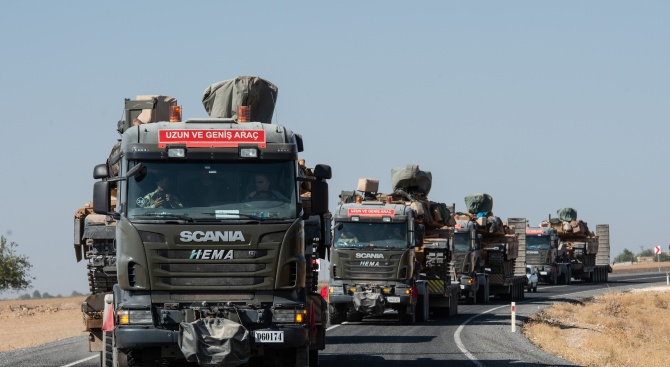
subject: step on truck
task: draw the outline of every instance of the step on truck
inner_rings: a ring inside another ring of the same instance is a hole
[[[481,193],[466,196],[465,200],[468,211],[455,213],[455,263],[457,281],[460,285],[462,295],[468,304],[483,303],[488,303],[491,296],[514,300],[524,298],[524,289],[527,283],[525,264],[525,236],[526,218],[509,218],[507,222],[502,222],[500,218],[492,214],[493,199],[489,194]]]
[[[390,309],[396,311],[399,323],[410,324],[427,320],[430,312],[447,316],[456,314],[460,292],[458,284],[453,283],[453,228],[448,226],[451,216],[445,205],[427,200],[432,178],[430,171],[422,171],[415,164],[402,168],[392,169],[393,193],[388,194],[378,193],[379,179],[360,179],[356,191],[343,191],[340,197],[341,201],[333,215],[334,236],[329,269],[330,275],[328,298],[330,324],[337,324],[347,321],[359,321],[364,317],[380,316]]]
[[[308,259],[324,258],[330,237],[327,179],[331,178],[330,166],[316,164],[308,178],[299,168],[298,154],[303,152],[303,138],[286,127],[270,123],[278,91],[275,85],[257,77],[240,77],[212,85],[204,91],[203,103],[210,117],[181,121],[179,106],[170,106],[169,119],[141,120],[147,113],[155,117],[159,108],[156,99],[126,101],[126,119],[119,124],[122,135],[111,163],[119,172],[113,175],[108,164],[95,166],[92,211],[75,215],[75,248],[78,259],[87,258],[95,276],[90,276],[95,293],[82,306],[90,335],[88,348],[101,351],[101,366],[157,366],[172,362],[208,366],[267,365],[274,366],[313,366],[318,364],[318,351],[325,349],[326,303],[311,284],[317,270]],[[301,189],[304,183],[310,183],[308,196]]]
[[[595,282],[608,282],[608,274],[612,272],[610,261],[609,225],[605,224],[596,225],[596,233],[590,231],[586,222],[577,219],[577,211],[571,207],[557,210],[558,218],[554,218],[550,216],[537,227],[530,227],[526,229],[528,246],[526,251],[528,264],[536,268],[540,282],[553,285],[560,284],[570,284],[573,279],[577,280]]]

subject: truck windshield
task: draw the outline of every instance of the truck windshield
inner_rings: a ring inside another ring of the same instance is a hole
[[[379,223],[341,222],[335,225],[334,236],[334,246],[337,248],[366,248],[405,249],[408,247],[406,223]]]
[[[143,168],[134,176],[128,178],[127,189],[127,215],[130,220],[168,220],[209,221],[234,220],[291,220],[297,218],[296,175],[294,162],[198,163],[191,160],[181,162],[142,162]],[[139,162],[131,162],[132,166]]]
[[[454,234],[455,246],[455,251],[458,252],[468,252],[470,251],[470,247],[469,234],[467,233],[456,233]]]
[[[551,248],[550,243],[550,236],[526,236],[527,249],[532,250],[547,250]]]

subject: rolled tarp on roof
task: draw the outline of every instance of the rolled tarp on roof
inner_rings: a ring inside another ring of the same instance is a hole
[[[427,196],[430,191],[432,183],[432,175],[430,171],[424,171],[420,170],[418,165],[409,164],[403,168],[393,168],[391,173],[392,175],[392,180],[393,190],[395,191],[400,189],[408,193],[414,193],[419,192]]]
[[[211,118],[230,118],[237,119],[238,107],[246,105],[250,107],[250,120],[265,123],[271,123],[272,118],[278,94],[278,89],[275,85],[268,81],[256,76],[239,76],[235,78],[219,82],[211,85],[204,91],[202,101],[205,109]]]

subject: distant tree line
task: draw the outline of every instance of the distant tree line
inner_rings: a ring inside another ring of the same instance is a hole
[[[658,254],[657,256],[652,249],[643,250],[637,254],[635,254],[631,251],[627,249],[624,249],[623,252],[615,257],[614,260],[616,263],[629,262],[633,262],[631,263],[637,262],[637,257],[652,257],[656,262]],[[662,252],[660,255],[660,261],[670,261],[670,255]]]
[[[72,293],[68,296],[63,296],[60,294],[55,295],[55,296],[50,294],[47,292],[41,293],[37,290],[36,290],[32,293],[32,297],[29,293],[21,294],[18,298],[23,300],[32,299],[44,299],[55,298],[72,297],[76,297],[83,296],[86,295],[77,291],[72,291]]]

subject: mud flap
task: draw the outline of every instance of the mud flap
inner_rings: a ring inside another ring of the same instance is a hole
[[[200,319],[190,323],[181,322],[180,326],[178,344],[187,361],[203,366],[234,367],[248,362],[250,355],[249,331],[242,325],[227,319]]]
[[[359,312],[366,315],[377,316],[383,314],[385,309],[385,301],[382,295],[378,293],[370,293],[356,292],[353,296],[354,309]]]

